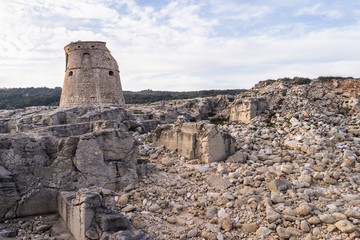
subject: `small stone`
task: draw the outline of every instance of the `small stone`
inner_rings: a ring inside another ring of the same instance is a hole
[[[219,173],[223,175],[224,174],[228,174],[228,170],[225,168],[219,166],[217,170],[217,173]]]
[[[172,224],[178,223],[177,222],[177,218],[172,216],[171,216],[166,219],[167,221],[168,222]]]
[[[118,204],[122,206],[127,204],[129,199],[128,194],[124,194],[122,195],[121,195],[117,201],[117,205]]]
[[[160,160],[161,164],[162,164],[167,167],[169,167],[173,165],[174,165],[174,160],[170,158],[166,157],[167,158],[163,158]]]
[[[224,229],[226,231],[230,231],[232,229],[232,225],[231,221],[229,217],[223,217],[225,218],[221,218],[218,220],[220,225],[221,225],[222,229]]]
[[[287,239],[291,237],[291,234],[287,229],[280,226],[279,225],[276,229],[277,234],[281,237]]]
[[[199,232],[195,229],[191,229],[193,230],[188,231],[186,236],[189,238],[196,237],[198,233]]]
[[[259,227],[258,224],[254,223],[244,223],[243,225],[242,223],[241,229],[243,232],[250,233],[257,231]]]
[[[338,182],[334,179],[328,176],[325,176],[323,179],[324,182],[332,185],[336,185],[337,183]]]
[[[229,178],[233,179],[237,179],[241,177],[241,174],[237,172],[231,172],[228,174]]]
[[[206,213],[206,217],[210,219],[211,219],[217,214],[218,210],[216,207],[211,207],[207,209]]]
[[[305,240],[315,240],[312,236],[311,234],[307,234],[304,239]]]
[[[328,214],[324,214],[319,216],[320,221],[324,223],[331,224],[336,222],[336,220],[332,215]]]
[[[130,204],[131,205],[128,205],[120,210],[123,212],[130,212],[135,210],[136,208],[136,207]]]
[[[219,218],[223,218],[228,216],[228,214],[227,214],[225,209],[223,208],[221,208],[218,212],[217,214]]]
[[[245,177],[243,180],[243,184],[247,186],[250,186],[253,182],[252,178],[250,177]]]
[[[348,217],[344,214],[339,212],[335,212],[331,214],[333,215],[332,216],[337,220],[346,220],[347,218]]]
[[[238,151],[240,152],[237,152],[231,156],[226,160],[226,162],[237,163],[245,163],[247,159],[247,155],[242,152]]]
[[[327,207],[330,213],[337,212],[339,211],[338,207],[334,204],[328,204]]]
[[[52,227],[49,225],[41,225],[37,227],[36,226],[35,231],[37,233],[42,233],[47,231]]]
[[[345,162],[348,166],[353,167],[354,167],[356,162],[356,158],[353,153],[349,150],[345,150],[344,153],[343,158],[344,164]]]
[[[176,191],[178,195],[183,195],[187,192],[186,189],[179,189]]]
[[[293,227],[289,227],[286,229],[290,234],[290,235],[295,237],[300,236],[302,235],[301,231],[298,229]]]
[[[213,187],[223,190],[231,186],[232,184],[227,178],[223,178],[218,176],[214,174],[211,174],[207,179],[208,184]]]
[[[285,191],[292,188],[292,186],[290,182],[284,179],[276,179],[272,181],[267,185],[267,187],[271,192],[275,192],[276,193]]]
[[[209,165],[205,165],[203,166],[199,166],[198,169],[200,172],[205,172],[209,171],[210,166]]]
[[[351,233],[350,232],[349,237],[351,239],[359,239],[360,235],[360,232],[359,231],[355,231]]]
[[[358,219],[360,219],[360,212],[355,210],[356,209],[350,208],[348,208],[345,212],[345,214],[346,216]]]
[[[303,174],[299,177],[299,181],[307,183],[310,185],[311,185],[311,179],[312,181],[311,175],[307,174]]]
[[[271,199],[273,203],[278,204],[276,203],[281,203],[285,202],[285,200],[282,196],[281,194],[277,194],[275,193],[271,195]]]
[[[256,231],[256,235],[259,236],[267,236],[271,234],[272,230],[268,229],[270,228],[265,227],[261,227]]]
[[[301,205],[297,208],[296,209],[297,214],[301,216],[305,216],[309,214],[311,212],[312,208],[306,203],[301,203],[303,204],[299,204]]]
[[[300,224],[300,227],[303,232],[310,232],[310,228],[306,220],[302,220]]]
[[[292,173],[293,171],[293,167],[290,165],[281,165],[280,170],[282,172],[288,175]]]
[[[321,232],[320,228],[316,227],[312,230],[312,234],[316,236],[320,234]]]
[[[333,232],[336,228],[336,226],[332,224],[330,225],[328,225],[327,230],[329,232]]]
[[[349,221],[347,220],[341,220],[337,222],[336,221],[335,225],[341,232],[346,233],[350,233],[355,231],[356,229],[357,231],[357,227]]]
[[[314,217],[310,217],[308,220],[308,223],[315,225],[320,223],[320,219],[316,216],[312,216]]]
[[[201,233],[201,237],[205,239],[206,240],[217,240],[217,236],[215,234],[208,232],[204,231]]]
[[[274,209],[268,208],[266,210],[266,218],[269,223],[275,222],[277,219],[281,218],[281,215],[273,210]]]
[[[296,210],[295,210],[291,208],[288,207],[283,210],[283,214],[290,216],[296,216],[297,214]]]
[[[284,215],[282,216],[283,218],[284,219],[291,222],[294,222],[298,219],[294,216]]]
[[[159,212],[157,213],[161,212],[162,209],[161,208],[158,204],[154,204],[149,207],[149,211],[154,212]]]
[[[313,178],[316,180],[322,180],[323,179],[323,175],[321,173],[317,172],[315,172]]]

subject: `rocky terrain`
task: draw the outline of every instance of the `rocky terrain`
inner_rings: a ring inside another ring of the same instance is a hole
[[[101,216],[105,213],[116,217],[119,229],[104,228],[104,218],[96,217],[86,230],[84,239],[241,239],[360,239],[360,82],[356,79],[316,79],[309,82],[296,82],[289,79],[261,82],[249,90],[235,97],[229,96],[160,102],[155,104],[128,106],[124,109],[112,106],[100,108],[32,108],[1,112],[0,129],[0,191],[1,213],[0,236],[13,239],[68,239],[70,234],[56,213],[60,210],[57,204],[59,195],[75,207],[80,200],[98,206],[93,216]],[[217,152],[221,158],[212,160]]]

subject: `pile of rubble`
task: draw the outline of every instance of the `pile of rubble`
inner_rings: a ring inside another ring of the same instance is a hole
[[[143,178],[136,188],[120,194],[119,199],[127,199],[118,202],[137,227],[160,239],[339,239],[360,239],[360,112],[358,80],[335,80],[328,81],[315,80],[307,84],[295,84],[287,80],[262,82],[249,91],[236,97],[233,105],[240,105],[237,109],[248,109],[248,111],[236,111],[238,123],[226,123],[219,127],[233,136],[236,141],[236,153],[223,162],[207,163],[201,160],[181,157],[164,143],[162,147],[157,144],[146,144],[141,147],[141,153],[158,167],[153,173]]]
[[[125,109],[110,106],[105,108],[31,108],[24,110],[2,111],[0,122],[0,180],[0,202],[7,203],[0,206],[0,217],[4,219],[0,226],[0,236],[5,237],[16,237],[28,239],[69,239],[70,233],[77,239],[267,239],[360,239],[360,85],[357,79],[319,79],[308,82],[297,82],[287,79],[261,82],[252,89],[233,98],[225,97],[171,101],[148,105],[129,106]],[[68,230],[59,231],[61,223],[63,228]],[[210,122],[222,123],[217,126]]]

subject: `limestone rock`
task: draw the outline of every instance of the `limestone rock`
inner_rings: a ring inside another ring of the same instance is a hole
[[[215,234],[208,232],[204,231],[201,233],[201,237],[207,240],[217,240],[217,236]]]
[[[358,219],[360,219],[360,212],[352,208],[348,208],[345,212],[345,214],[346,216]]]
[[[224,190],[231,186],[233,184],[226,178],[220,177],[214,174],[211,174],[207,179],[208,184],[213,187]]]
[[[306,203],[303,203],[298,207],[296,209],[297,214],[301,216],[305,216],[309,214],[311,212],[312,208]]]
[[[227,158],[226,162],[238,163],[242,163],[246,162],[247,158],[247,155],[244,153],[240,151],[236,152],[233,156],[232,154],[231,156]]]
[[[324,223],[331,224],[336,222],[336,219],[332,216],[329,214],[323,214],[319,216],[320,221]]]
[[[148,138],[158,146],[164,145],[167,148],[173,151],[177,151],[181,155],[189,159],[198,158],[207,163],[220,161],[224,160],[235,152],[234,140],[228,133],[220,131],[215,125],[207,124],[201,122],[199,123],[180,123],[179,125],[158,127]]]
[[[244,232],[249,232],[247,233],[255,232],[257,231],[259,227],[258,224],[254,223],[244,223],[246,224],[242,224],[241,229]]]
[[[266,98],[260,97],[258,98],[244,98],[235,100],[230,109],[230,121],[232,121],[240,123],[250,123],[251,119],[265,111],[267,108],[267,102]]]
[[[292,188],[292,187],[291,183],[284,179],[276,179],[272,181],[267,185],[267,188],[272,192],[277,193],[285,191]]]
[[[347,220],[341,220],[337,222],[336,221],[335,225],[341,232],[348,233],[355,232],[353,231],[357,230],[357,227],[349,221]]]
[[[277,219],[281,218],[281,215],[273,210],[274,209],[268,208],[266,210],[266,218],[271,224],[271,222],[275,222]]]

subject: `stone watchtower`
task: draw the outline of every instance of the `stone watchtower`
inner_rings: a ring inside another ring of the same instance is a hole
[[[61,107],[83,106],[96,105],[105,105],[110,104],[121,105],[125,104],[121,85],[118,65],[116,61],[112,56],[106,46],[106,42],[92,41],[79,41],[77,42],[73,42],[65,46],[66,60],[66,69],[63,87],[60,102]]]

